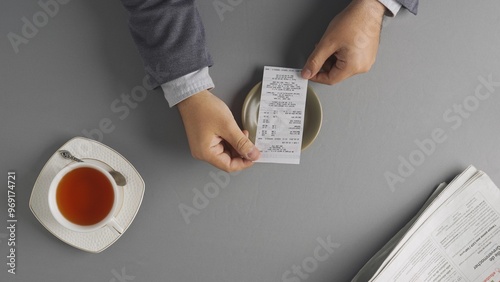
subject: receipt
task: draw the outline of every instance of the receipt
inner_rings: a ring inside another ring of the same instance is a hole
[[[308,80],[301,78],[301,69],[295,69],[265,66],[264,71],[256,137],[255,144],[261,152],[261,158],[256,162],[269,163],[299,164],[301,151],[305,106]]]

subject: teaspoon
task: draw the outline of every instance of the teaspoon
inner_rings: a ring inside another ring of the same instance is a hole
[[[119,172],[115,170],[113,170],[109,172],[114,179],[117,185],[121,186],[125,186],[126,184],[126,180],[124,176]],[[84,161],[72,155],[69,151],[65,150],[59,150],[60,155],[65,158],[68,159],[78,162],[82,162]]]

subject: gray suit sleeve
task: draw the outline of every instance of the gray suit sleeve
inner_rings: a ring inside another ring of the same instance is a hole
[[[130,31],[145,65],[146,72],[150,77],[150,83],[155,88],[164,83],[175,79],[205,67],[209,66],[213,63],[206,45],[204,28],[194,0],[121,0],[130,15],[129,24]]]
[[[412,13],[416,15],[418,11],[418,6],[419,0],[397,0],[401,5],[407,9]]]

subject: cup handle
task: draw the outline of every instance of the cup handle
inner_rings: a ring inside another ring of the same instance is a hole
[[[124,231],[122,227],[118,224],[115,217],[113,217],[107,224],[107,226],[111,227],[113,229],[120,234],[122,234]]]

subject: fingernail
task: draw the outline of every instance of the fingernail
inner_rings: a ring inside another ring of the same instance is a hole
[[[302,77],[305,79],[310,79],[312,75],[312,72],[308,69],[304,69],[302,72]]]
[[[254,146],[250,152],[248,154],[247,152],[246,158],[253,161],[258,159],[258,158],[260,155],[260,151]]]

